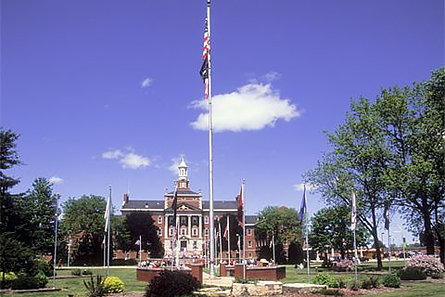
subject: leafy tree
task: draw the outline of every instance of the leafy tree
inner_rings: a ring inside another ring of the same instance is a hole
[[[282,263],[286,261],[284,254],[283,247],[285,243],[290,244],[296,241],[302,242],[302,227],[301,223],[298,219],[298,212],[293,208],[269,206],[260,211],[258,222],[255,227],[255,235],[258,242],[266,241],[269,242],[273,238],[275,239],[276,251],[276,260],[278,263]],[[264,250],[269,247],[263,247],[260,251],[260,256],[264,253],[268,253]]]
[[[32,190],[24,197],[22,205],[22,211],[26,214],[28,226],[30,231],[30,235],[28,239],[34,250],[37,254],[52,253],[54,240],[54,220],[56,211],[55,207],[56,205],[57,195],[53,193],[52,185],[46,178],[39,178],[34,181]]]
[[[135,243],[139,238],[140,235],[142,238],[142,249],[150,251],[150,257],[163,257],[163,248],[157,233],[158,228],[153,224],[155,220],[153,220],[150,212],[133,212],[126,216],[124,223],[128,232],[130,236],[130,241],[127,246],[127,250],[135,250]]]
[[[333,147],[333,151],[325,155],[322,160],[318,162],[317,167],[306,175],[306,180],[316,186],[319,191],[330,205],[344,204],[351,208],[352,201],[352,191],[355,191],[357,198],[358,218],[369,231],[373,237],[377,255],[378,269],[382,269],[382,262],[378,236],[379,210],[383,210],[384,205],[388,202],[386,192],[386,172],[391,156],[384,134],[378,127],[379,116],[368,100],[364,98],[351,102],[351,112],[347,113],[345,122],[333,133],[327,133],[329,144]]]
[[[8,176],[7,171],[17,165],[21,164],[16,149],[16,142],[19,136],[12,131],[0,128],[0,270],[4,272],[15,272],[32,270],[34,254],[29,246],[24,244],[26,241],[28,233],[26,229],[26,219],[23,215],[20,208],[21,194],[13,194],[10,192],[12,188],[19,183],[19,179]],[[4,288],[5,282],[5,273],[1,280],[1,287]]]
[[[78,199],[70,198],[63,205],[64,214],[63,221],[63,227],[68,236],[75,239],[73,242],[73,259],[74,263],[83,264],[87,263],[92,264],[98,264],[102,263],[103,257],[103,253],[102,244],[104,232],[104,214],[106,206],[106,201],[104,197],[92,195],[88,196],[85,195]]]
[[[312,218],[312,228],[309,240],[311,246],[320,252],[325,252],[325,260],[327,260],[327,248],[333,248],[340,251],[342,259],[344,259],[346,250],[351,250],[354,248],[353,243],[353,232],[350,228],[351,222],[351,209],[346,206],[343,205],[334,207],[320,209]],[[361,224],[357,224],[356,233],[356,242],[358,247],[367,245],[367,240],[369,237],[369,233]]]

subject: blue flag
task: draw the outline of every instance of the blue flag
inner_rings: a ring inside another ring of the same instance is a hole
[[[300,207],[299,216],[299,220],[302,221],[304,217],[304,215],[307,211],[306,199],[305,192],[305,184],[304,186],[304,191]]]

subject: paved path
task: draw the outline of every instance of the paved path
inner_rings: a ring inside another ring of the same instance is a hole
[[[235,279],[234,277],[216,277],[216,276],[212,279],[208,273],[203,272],[203,281],[204,285],[214,286],[221,287],[231,287]]]

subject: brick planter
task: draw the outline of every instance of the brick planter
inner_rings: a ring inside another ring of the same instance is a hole
[[[254,279],[261,280],[276,281],[282,279],[286,277],[285,266],[272,266],[264,267],[246,266],[246,279]],[[238,263],[235,267],[234,278],[243,278],[243,265]]]
[[[149,282],[154,278],[159,275],[161,271],[165,270],[169,270],[171,268],[148,268],[138,267],[136,273],[136,279],[139,281]],[[203,278],[203,266],[200,264],[193,264],[192,263],[191,268],[187,268],[179,270],[180,271],[191,274],[194,277],[202,284]]]

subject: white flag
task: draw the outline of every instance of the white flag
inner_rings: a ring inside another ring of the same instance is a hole
[[[105,212],[104,216],[105,222],[105,226],[104,231],[107,231],[108,226],[110,218],[110,206],[111,208],[110,201],[110,197],[107,201],[106,209]]]
[[[352,195],[352,207],[351,224],[351,229],[354,230],[356,229],[356,199],[355,192],[353,192]]]

